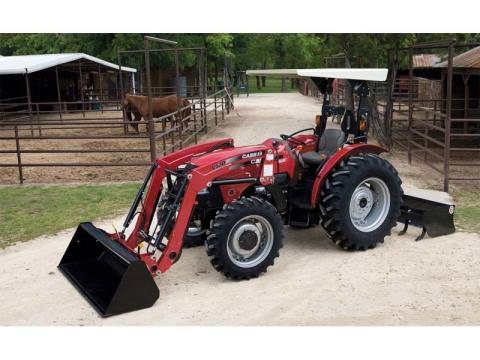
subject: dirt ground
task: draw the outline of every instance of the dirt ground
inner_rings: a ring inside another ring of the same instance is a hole
[[[480,325],[480,235],[471,233],[459,232],[451,235],[415,242],[419,229],[411,228],[406,236],[398,236],[399,227],[376,249],[364,252],[345,252],[332,243],[319,227],[306,230],[294,230],[287,227],[285,231],[284,247],[279,258],[268,272],[257,279],[240,282],[227,280],[212,268],[203,248],[186,249],[178,263],[156,280],[161,292],[160,298],[153,308],[106,319],[101,318],[58,271],[56,267],[75,229],[65,230],[54,236],[38,238],[0,251],[0,285],[2,301],[0,307],[0,325],[462,325]],[[232,136],[238,145],[260,142],[268,137],[309,127],[321,106],[312,99],[296,94],[262,94],[236,100],[236,110],[209,137]],[[392,157],[394,164],[398,167],[405,184],[421,186],[428,185],[415,169]],[[119,226],[123,218],[95,223],[110,231],[112,222]]]

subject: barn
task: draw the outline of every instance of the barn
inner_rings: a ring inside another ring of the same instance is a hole
[[[478,46],[454,56],[452,60],[452,118],[476,119],[480,118],[480,104],[479,100],[480,94],[480,46]],[[447,82],[448,60],[441,61],[441,56],[434,54],[417,54],[412,57],[413,74],[419,81],[423,81],[424,92],[419,87],[417,90],[422,93],[418,95],[423,99],[445,99],[447,90]],[[398,70],[399,86],[399,92],[408,93],[408,69]],[[442,110],[445,110],[445,104],[442,104]]]
[[[11,111],[16,111],[27,104],[41,104],[42,110],[48,110],[53,108],[61,102],[68,108],[76,108],[80,102],[97,101],[105,101],[118,99],[119,89],[119,78],[120,70],[118,65],[103,60],[83,53],[66,53],[62,54],[51,54],[8,56],[0,57],[0,103],[4,112]],[[136,69],[122,66],[121,70],[124,87],[130,88],[135,86],[135,77]]]

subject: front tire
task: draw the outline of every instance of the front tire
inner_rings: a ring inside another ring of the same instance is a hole
[[[401,181],[395,168],[387,161],[373,154],[365,156],[357,156],[344,159],[341,163],[329,176],[323,185],[319,207],[322,217],[321,225],[333,241],[345,250],[364,250],[373,248],[379,243],[383,243],[385,236],[390,235],[391,229],[395,226],[400,213],[400,207],[402,194]]]
[[[226,277],[239,280],[257,277],[273,264],[275,258],[279,256],[279,250],[282,246],[283,230],[283,222],[281,217],[274,206],[262,199],[255,197],[243,197],[235,202],[224,206],[222,210],[216,214],[211,231],[206,240],[207,254],[210,258],[211,263],[217,271],[222,272]]]

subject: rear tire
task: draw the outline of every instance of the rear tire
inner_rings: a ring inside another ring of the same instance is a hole
[[[210,258],[211,263],[216,270],[223,273],[226,277],[239,280],[257,277],[273,264],[275,258],[279,256],[279,250],[282,246],[283,230],[283,221],[275,207],[265,200],[255,197],[243,197],[233,203],[224,205],[223,209],[217,213],[206,241],[207,254]]]
[[[369,154],[365,156],[357,156],[344,159],[340,164],[328,177],[323,186],[319,206],[322,218],[321,224],[331,239],[338,245],[346,250],[364,250],[373,248],[379,243],[384,243],[384,237],[390,234],[400,214],[400,207],[402,194],[401,181],[395,168],[387,161],[373,154]]]

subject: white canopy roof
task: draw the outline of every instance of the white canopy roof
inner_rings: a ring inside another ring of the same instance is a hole
[[[386,81],[388,73],[388,69],[384,68],[377,69],[375,68],[332,68],[328,69],[283,69],[261,70],[247,70],[246,74],[250,76],[270,76],[293,77],[316,77],[327,78],[348,79],[355,80],[378,81]]]
[[[119,70],[119,66],[92,56],[82,53],[66,53],[64,54],[48,54],[34,55],[12,56],[6,56],[0,57],[0,75],[5,74],[25,74],[26,72],[30,73],[46,69],[55,66],[67,63],[81,59],[85,59],[116,70]],[[122,66],[122,71],[132,72],[136,72],[136,69]]]

